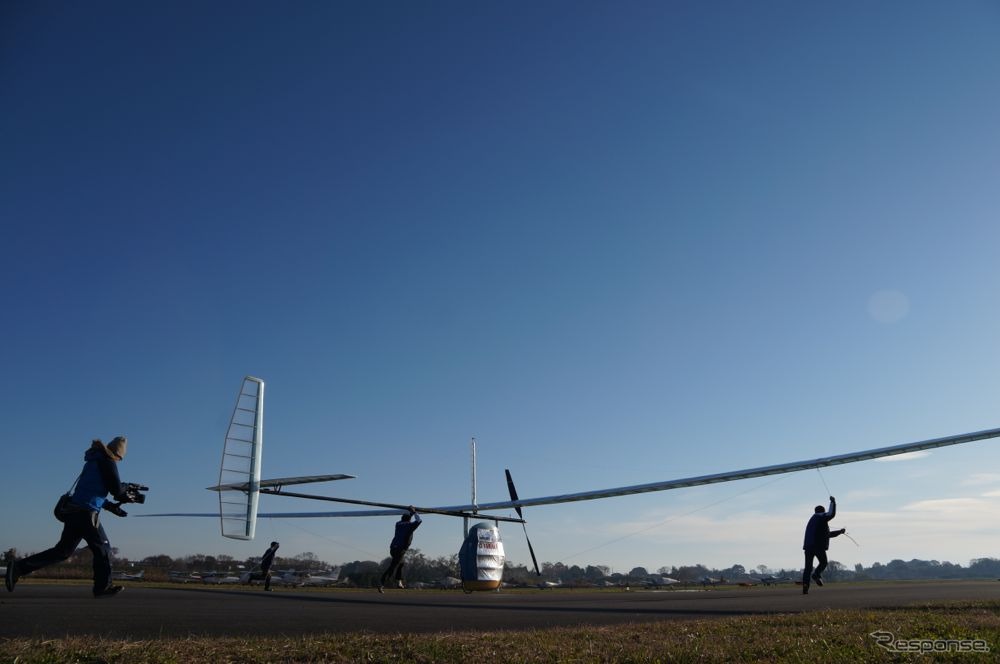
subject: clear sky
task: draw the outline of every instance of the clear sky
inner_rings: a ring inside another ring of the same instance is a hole
[[[505,500],[503,468],[510,467],[522,498],[633,484],[813,458],[1000,426],[1000,185],[1000,8],[990,2],[573,2],[170,2],[4,2],[0,8],[1,428],[4,452],[0,546],[40,551],[59,537],[51,506],[75,478],[91,437],[130,436],[122,479],[150,484],[148,503],[131,512],[213,511],[222,440],[240,382],[247,373],[267,381],[264,476],[346,472],[359,478],[324,487],[346,497],[430,505],[465,503],[469,496],[469,438],[479,439],[479,499]],[[908,459],[655,494],[526,510],[539,560],[627,568],[686,564],[798,566],[804,522],[830,491],[841,500],[838,520],[859,543],[835,539],[831,558],[848,564],[918,558],[957,561],[1000,554],[1000,441],[985,441]],[[112,543],[131,559],[159,553],[257,555],[275,538],[289,555],[310,550],[331,563],[386,556],[393,518],[260,522],[255,543],[223,540],[216,520],[105,518]],[[458,552],[461,522],[429,516],[414,545],[432,557]],[[503,527],[510,560],[530,562],[519,527]],[[264,511],[329,509],[330,505],[264,497]]]

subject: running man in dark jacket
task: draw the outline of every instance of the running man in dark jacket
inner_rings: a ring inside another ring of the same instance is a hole
[[[421,523],[421,519],[414,507],[410,505],[408,514],[404,514],[396,524],[394,537],[390,545],[390,563],[382,576],[378,590],[381,594],[386,583],[395,571],[397,587],[403,588],[402,576],[403,558],[412,542],[413,534]]]
[[[828,524],[836,515],[836,502],[834,497],[830,496],[829,510],[825,511],[821,505],[815,507],[814,513],[807,525],[805,532],[803,549],[805,556],[805,566],[802,579],[803,594],[808,594],[811,579],[819,586],[823,586],[822,573],[828,565],[827,552],[830,538],[838,536],[846,532],[846,529],[831,531]],[[813,557],[819,560],[819,564],[813,572]]]
[[[120,501],[126,500],[125,491],[120,479],[117,464],[125,455],[127,440],[123,435],[115,438],[106,446],[99,440],[94,440],[85,454],[85,463],[71,496],[69,510],[65,517],[61,538],[55,546],[47,550],[19,560],[8,557],[5,583],[7,590],[12,592],[19,578],[49,565],[64,561],[74,553],[81,540],[85,540],[93,555],[93,593],[95,597],[113,596],[123,590],[123,586],[111,584],[111,546],[99,518],[102,508],[121,516],[126,514],[119,505],[106,500],[110,494]]]

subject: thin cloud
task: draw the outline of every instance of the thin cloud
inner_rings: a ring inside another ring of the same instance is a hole
[[[881,323],[894,323],[902,319],[908,314],[910,307],[909,298],[904,294],[895,290],[880,290],[871,295],[868,302],[868,312],[873,319]]]
[[[1000,483],[1000,473],[973,473],[961,483],[964,485],[976,485]]]
[[[991,506],[990,503],[979,498],[948,498],[946,499],[935,499],[919,501],[903,506],[900,510],[911,511],[920,511],[951,514],[955,513],[964,514],[974,511],[979,511]]]
[[[857,490],[852,490],[837,501],[843,504],[860,504],[861,502],[893,495],[893,493],[884,489],[861,489]]]
[[[543,547],[558,559],[565,557],[572,562],[599,560],[612,551],[642,551],[642,562],[652,569],[665,564],[706,564],[720,568],[738,562],[755,568],[761,562],[773,567],[794,567],[800,565],[802,534],[812,510],[746,511],[718,513],[680,513],[654,509],[624,520],[607,523],[580,522],[570,530],[547,534],[556,538]],[[846,528],[855,540],[838,539],[832,549],[834,559],[849,565],[913,557],[961,562],[987,553],[995,544],[993,531],[985,532],[982,525],[995,518],[1000,508],[1000,489],[991,496],[929,499],[918,501],[890,510],[857,511],[852,509],[842,510],[834,525]]]

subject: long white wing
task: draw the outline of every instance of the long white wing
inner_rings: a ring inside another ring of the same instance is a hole
[[[490,503],[442,506],[431,509],[453,512],[502,510],[520,507],[547,505],[607,498],[643,493],[669,490],[787,473],[845,464],[982,440],[1000,437],[1000,428],[862,451],[829,457],[679,479],[636,485],[533,498],[523,498],[516,501],[503,501]],[[260,514],[261,518],[305,518],[373,516],[399,514],[399,510],[360,510],[343,512],[297,512]],[[337,498],[324,498],[335,502]]]
[[[1000,428],[862,451],[835,456],[701,476],[629,486],[567,494],[477,505],[479,510],[505,509],[517,506],[536,506],[597,499],[667,490],[767,476],[851,463],[987,439],[1000,437]],[[462,505],[442,509],[463,509]]]
[[[326,475],[260,480],[263,419],[263,401],[264,381],[247,375],[243,382],[225,440],[219,483],[209,489],[220,493],[220,514],[188,513],[152,514],[146,516],[220,517],[224,536],[237,539],[253,539],[256,518],[299,518],[364,517],[397,515],[406,510],[384,503],[320,496],[310,496],[283,491],[281,486],[351,478],[350,475]],[[912,452],[1000,437],[1000,428],[993,429],[815,459],[651,483],[557,495],[480,504],[454,505],[420,509],[430,512],[447,513],[478,512],[591,500],[719,483],[851,463]],[[257,502],[262,489],[265,493],[338,502],[379,506],[387,509],[322,512],[290,512],[257,514]]]

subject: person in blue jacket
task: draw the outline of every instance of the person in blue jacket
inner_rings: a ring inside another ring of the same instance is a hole
[[[413,534],[421,523],[421,519],[414,507],[410,505],[409,513],[402,515],[401,519],[396,523],[394,537],[390,544],[390,562],[382,576],[378,589],[381,594],[386,583],[395,571],[397,587],[403,588],[402,576],[403,558],[412,542]]]
[[[805,566],[802,579],[803,594],[809,594],[810,580],[815,581],[817,585],[822,586],[823,582],[821,575],[828,565],[827,552],[830,539],[845,533],[846,529],[831,531],[828,524],[836,515],[836,502],[834,497],[830,496],[829,510],[824,510],[822,505],[816,506],[813,515],[807,524],[805,532],[803,548],[805,557]],[[818,560],[819,564],[813,572],[813,558]]]
[[[71,495],[60,540],[54,547],[19,560],[8,554],[5,582],[7,590],[12,592],[19,578],[42,568],[65,560],[73,554],[82,540],[86,542],[93,555],[93,593],[95,598],[115,596],[125,588],[120,585],[112,585],[111,546],[99,518],[102,508],[122,516],[126,515],[119,504],[108,501],[109,494],[121,501],[126,500],[117,465],[125,455],[128,440],[123,436],[118,436],[107,445],[96,438],[84,455],[85,463]]]

